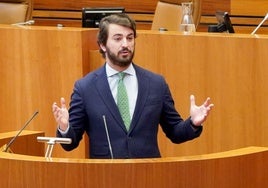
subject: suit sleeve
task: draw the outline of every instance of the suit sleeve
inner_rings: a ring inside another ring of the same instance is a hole
[[[164,81],[162,85],[163,91],[163,106],[160,120],[160,124],[167,137],[174,143],[180,143],[188,141],[200,136],[201,133],[203,128],[201,126],[197,128],[194,128],[189,118],[185,120],[182,118],[175,108],[174,101],[171,94],[170,90],[166,82]]]

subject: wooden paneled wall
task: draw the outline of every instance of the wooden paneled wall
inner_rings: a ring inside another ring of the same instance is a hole
[[[207,26],[215,23],[216,19],[214,15],[217,10],[225,11],[229,12],[234,28],[237,33],[251,33],[262,20],[268,11],[268,1],[262,0],[223,0],[219,1],[215,0],[203,0],[202,11],[202,15],[201,17],[199,31],[207,31]],[[268,22],[265,22],[261,28],[259,29],[258,33],[263,33],[267,34],[268,32],[267,26]]]
[[[36,22],[36,25],[56,26],[58,24],[62,24],[65,26],[81,27],[81,11],[82,7],[86,7],[121,6],[125,7],[126,11],[131,17],[137,21],[138,29],[151,29],[151,25],[153,18],[156,5],[158,0],[147,0],[149,1],[137,0],[133,1],[129,0],[124,1],[116,0],[112,1],[104,0],[60,0],[56,1],[52,0],[34,0],[34,7],[33,18]],[[208,25],[217,23],[215,16],[215,11],[219,10],[228,11],[231,17],[231,20],[234,25],[235,31],[239,33],[251,33],[254,29],[261,21],[267,12],[268,10],[268,1],[262,0],[220,0],[222,1],[214,0],[202,0],[201,20],[197,31],[201,31],[206,32]],[[267,27],[261,27],[258,33],[268,33],[268,29]],[[265,26],[267,26],[268,24],[264,23]]]
[[[171,144],[160,130],[159,145],[163,157],[181,156],[210,153],[250,146],[268,146],[267,108],[268,104],[268,73],[268,55],[266,51],[268,47],[268,35],[230,34],[209,33],[199,32],[187,35],[177,32],[138,31],[134,63],[164,76],[169,84],[177,108],[183,118],[187,118],[189,114],[189,95],[194,93],[198,106],[209,95],[215,107],[204,125],[204,131],[200,138],[180,145]],[[26,129],[43,131],[46,136],[54,136],[57,127],[51,111],[51,106],[54,101],[59,102],[59,97],[65,97],[68,105],[75,80],[102,65],[104,60],[100,56],[96,42],[96,29],[44,27],[38,26],[31,26],[21,27],[5,25],[0,26],[0,76],[1,89],[0,96],[0,132],[13,131],[20,129],[35,110],[39,110],[40,114],[31,123]],[[82,141],[77,149],[71,152],[64,152],[58,144],[54,149],[53,156],[83,158],[87,152],[87,143]]]
[[[51,106],[54,101],[59,102],[59,97],[65,97],[68,105],[70,93],[72,92],[74,81],[83,76],[89,69],[89,60],[88,53],[90,49],[98,49],[97,44],[93,42],[88,44],[89,41],[96,41],[96,30],[77,28],[64,28],[35,26],[31,27],[20,27],[5,25],[0,25],[0,76],[1,89],[0,96],[0,110],[1,114],[0,125],[0,132],[15,131],[20,129],[36,110],[40,112],[36,117],[26,128],[30,130],[41,130],[45,132],[46,136],[55,136],[56,126],[51,110]],[[77,157],[85,156],[85,151],[88,147],[84,148],[84,142],[81,142],[81,148],[76,150],[72,154],[65,152],[66,156],[70,155]],[[53,156],[57,156],[57,150],[62,151],[60,146],[56,145],[53,152]]]
[[[36,21],[38,25],[57,25],[58,23],[62,24],[66,26],[76,26],[81,27],[81,11],[82,7],[106,7],[104,6],[114,7],[121,6],[125,8],[126,12],[130,14],[137,22],[140,29],[150,29],[155,7],[156,7],[157,0],[148,0],[150,1],[137,0],[133,1],[129,0],[123,2],[119,0],[111,1],[105,0],[99,1],[101,0],[81,0],[77,1],[73,0],[61,0],[57,1],[47,0],[46,1],[40,0],[35,0],[34,7],[34,11],[33,16]]]

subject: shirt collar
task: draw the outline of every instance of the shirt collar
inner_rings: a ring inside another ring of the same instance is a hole
[[[117,74],[118,72],[118,71],[114,69],[107,63],[105,64],[107,65],[105,65],[107,77],[112,77],[112,76]],[[131,63],[129,67],[123,71],[125,73],[129,75],[135,76],[135,70],[132,63]]]

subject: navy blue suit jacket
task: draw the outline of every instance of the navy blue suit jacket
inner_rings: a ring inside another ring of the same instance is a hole
[[[111,143],[112,150],[114,158],[148,158],[161,157],[157,141],[158,130],[160,125],[168,138],[175,143],[181,143],[198,137],[202,131],[202,127],[195,130],[192,126],[189,118],[184,121],[175,109],[173,100],[168,86],[163,77],[148,71],[136,65],[134,65],[138,81],[138,95],[135,108],[129,132],[126,129],[118,109],[110,90],[104,66],[97,70],[88,74],[84,77],[76,82],[74,88],[71,98],[69,113],[70,117],[69,121],[70,127],[68,133],[63,137],[68,137],[72,139],[72,145],[62,145],[64,149],[68,151],[77,147],[85,131],[89,137],[89,144],[90,158],[111,158],[103,117],[105,116]],[[62,137],[58,130],[57,136]]]

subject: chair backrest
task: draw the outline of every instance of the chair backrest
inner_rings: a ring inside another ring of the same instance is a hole
[[[200,21],[201,13],[201,6],[202,0],[159,0],[156,7],[151,29],[154,30],[159,30],[159,28],[164,28],[171,31],[175,31],[179,30],[180,22],[181,24],[182,14],[182,10],[181,3],[184,2],[193,2],[193,14],[192,12],[194,22],[197,29],[197,27]]]
[[[11,24],[28,21],[29,20],[32,18],[33,4],[33,0],[0,0],[0,24]]]

